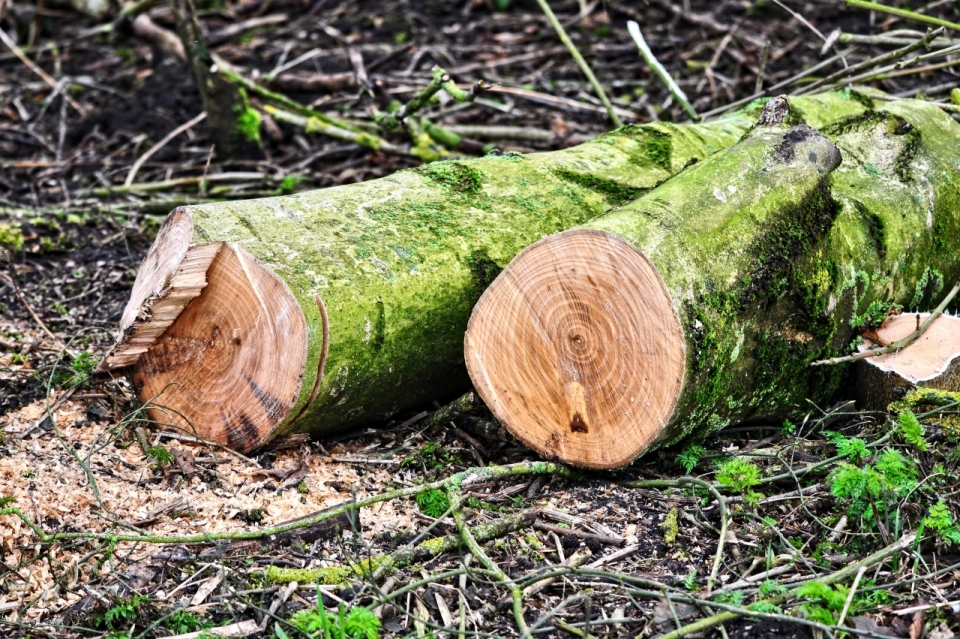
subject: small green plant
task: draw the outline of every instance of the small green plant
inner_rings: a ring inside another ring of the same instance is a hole
[[[362,606],[356,606],[347,610],[344,604],[341,604],[336,614],[329,614],[322,606],[322,598],[318,592],[318,602],[315,609],[300,611],[290,618],[290,623],[303,634],[312,639],[378,639],[381,621],[371,610]]]
[[[201,630],[211,627],[212,624],[183,609],[179,609],[172,614],[163,621],[163,626],[169,630],[176,634],[184,634]]]
[[[786,588],[775,580],[766,579],[761,585],[758,591],[761,597],[767,597],[785,592]]]
[[[15,365],[23,364],[27,363],[28,359],[27,356],[20,353],[11,353],[11,363]]]
[[[797,426],[788,419],[785,419],[780,431],[783,437],[791,437],[795,434]]]
[[[837,498],[849,501],[849,512],[854,515],[865,515],[868,521],[874,516],[870,504],[883,503],[885,510],[887,499],[901,497],[916,487],[917,470],[912,461],[894,449],[885,449],[872,460],[873,464],[865,464],[857,466],[847,462],[841,463],[828,479],[831,492]]]
[[[697,571],[694,568],[682,581],[683,586],[689,591],[694,592],[697,590],[697,584],[696,582],[698,575]]]
[[[747,502],[755,504],[759,498],[759,494],[752,490],[752,487],[761,484],[761,473],[759,468],[752,462],[738,458],[732,458],[717,463],[716,479],[720,484],[729,488],[738,494],[742,495]]]
[[[782,609],[778,606],[766,601],[761,600],[753,603],[748,606],[749,609],[757,612],[769,614],[771,613],[778,614],[782,614]]]
[[[922,452],[927,451],[928,445],[925,439],[925,429],[911,410],[903,410],[898,417],[898,424],[897,433],[903,441]]]
[[[745,597],[744,593],[741,591],[734,591],[732,592],[724,592],[718,593],[712,598],[719,603],[720,603],[738,606],[742,605]]]
[[[902,310],[902,306],[893,302],[881,300],[876,300],[868,306],[866,312],[860,315],[855,315],[851,321],[851,327],[861,329],[873,329],[880,328],[889,315],[898,313]]]
[[[50,307],[52,311],[61,316],[68,316],[69,312],[67,308],[60,302],[54,302]]]
[[[127,600],[119,601],[111,608],[103,613],[102,619],[103,625],[112,630],[118,630],[120,625],[126,626],[132,624],[136,621],[138,608],[148,599],[144,596],[135,594]]]
[[[682,467],[687,474],[690,474],[697,465],[702,457],[706,453],[706,449],[702,446],[697,444],[688,444],[676,458],[676,464]]]
[[[0,226],[0,248],[6,248],[14,252],[20,251],[24,244],[24,238],[19,224],[9,223],[2,223]]]
[[[939,538],[953,545],[960,544],[960,532],[949,508],[942,499],[928,509],[928,515],[922,519],[918,535],[922,535],[925,529],[930,529]]]
[[[82,352],[75,357],[71,362],[69,366],[55,368],[49,379],[52,386],[59,387],[68,387],[77,385],[87,380],[93,370],[96,366],[98,362],[97,358],[89,352]],[[46,377],[41,380],[46,383]]]
[[[846,601],[848,592],[847,588],[841,585],[831,586],[815,581],[801,585],[797,590],[797,595],[809,599],[807,603],[802,604],[800,608],[806,618],[827,625],[836,625],[837,616],[844,606]],[[854,613],[853,607],[851,607],[850,614]]]
[[[309,488],[305,480],[301,480],[297,486],[297,491],[302,494],[306,494],[309,493]]]
[[[422,465],[426,469],[431,469],[436,470],[444,468],[455,462],[459,461],[457,458],[446,451],[438,444],[434,442],[427,442],[413,455],[404,458],[400,463],[401,468],[415,468]]]
[[[823,431],[826,437],[837,449],[838,455],[849,459],[855,463],[860,463],[868,452],[865,441],[859,438],[849,438],[839,433],[830,431]]]
[[[154,461],[150,464],[152,468],[160,468],[168,465],[174,461],[174,456],[163,445],[158,445],[150,448],[146,451],[146,455]]]
[[[434,518],[438,518],[445,514],[450,507],[448,496],[442,491],[436,489],[432,489],[417,494],[415,498],[420,511],[426,515]]]

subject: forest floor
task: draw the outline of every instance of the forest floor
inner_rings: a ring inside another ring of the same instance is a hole
[[[371,574],[369,558],[436,536],[458,536],[443,493],[416,488],[472,468],[533,460],[482,408],[439,423],[432,413],[454,398],[444,398],[349,435],[312,442],[293,437],[247,458],[157,429],[143,418],[126,378],[91,377],[92,367],[110,344],[140,264],[165,213],[182,203],[273,195],[376,178],[419,163],[268,120],[260,159],[224,162],[214,156],[204,121],[169,141],[131,174],[135,160],[203,109],[187,65],[122,24],[81,16],[66,8],[0,3],[0,25],[54,81],[55,90],[9,50],[0,51],[0,397],[0,570],[0,635],[161,637],[225,626],[240,636],[298,637],[292,616],[323,603],[376,611],[382,636],[477,634],[519,636],[507,589],[473,551],[449,552]],[[688,637],[798,637],[855,635],[945,639],[960,627],[960,542],[955,405],[917,404],[921,433],[902,415],[857,412],[840,397],[834,407],[812,407],[792,422],[734,427],[693,448],[657,451],[617,473],[509,477],[464,487],[468,526],[494,525],[516,515],[525,519],[484,546],[487,556],[521,586],[555,573],[555,582],[523,597],[523,614],[535,634],[583,637],[660,636],[723,609],[736,611],[721,625]],[[611,129],[606,113],[534,2],[246,1],[202,10],[204,31],[217,54],[243,70],[264,76],[307,53],[300,65],[277,74],[272,87],[318,110],[366,123],[376,99],[356,84],[358,67],[391,97],[406,101],[429,82],[433,65],[440,65],[466,86],[481,78],[497,85],[472,103],[431,105],[424,114],[442,126],[508,150],[527,152],[563,148]],[[819,77],[891,50],[892,44],[844,44],[832,32],[917,39],[925,25],[828,2],[774,3],[651,0],[648,4],[561,2],[553,6],[627,122],[684,121],[684,112],[638,56],[624,21],[638,19],[650,45],[701,113],[714,112],[831,58],[822,70],[781,90],[788,93]],[[892,95],[940,100],[959,84],[954,65],[937,62],[870,83]],[[320,521],[291,535],[228,539],[396,490],[410,493],[337,519],[339,533]],[[325,568],[328,585],[273,583],[268,568]],[[924,7],[929,15],[956,19],[956,5],[942,0]],[[172,29],[171,12],[161,5],[148,13],[156,25]],[[150,535],[159,543],[117,541],[117,534]],[[711,483],[723,496],[685,483],[685,475]],[[172,538],[225,532],[216,542]],[[858,564],[886,547],[885,559]],[[717,551],[725,516],[731,528]]]

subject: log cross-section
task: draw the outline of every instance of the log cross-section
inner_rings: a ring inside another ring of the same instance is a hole
[[[525,425],[512,432],[527,446],[562,459],[590,459],[598,468],[622,465],[624,451],[648,447],[673,413],[683,382],[686,348],[681,323],[662,278],[647,257],[616,236],[599,230],[548,237],[522,252],[496,282],[496,291],[483,297],[466,334],[467,368],[493,413],[511,416],[512,422]]]

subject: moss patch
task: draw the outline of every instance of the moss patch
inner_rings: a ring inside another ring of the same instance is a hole
[[[636,198],[644,193],[645,189],[627,186],[616,182],[589,174],[580,173],[565,167],[553,169],[553,173],[562,179],[605,196],[612,206],[617,206]]]
[[[430,164],[417,170],[430,181],[435,183],[449,191],[452,196],[463,197],[479,194],[484,178],[483,173],[478,169],[458,161],[444,161]]]
[[[15,251],[21,250],[24,244],[24,238],[19,225],[12,223],[0,223],[0,247]]]

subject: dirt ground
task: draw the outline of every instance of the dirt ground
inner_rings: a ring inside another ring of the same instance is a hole
[[[152,544],[114,541],[109,535],[143,533],[160,537],[262,530],[342,504],[440,479],[465,468],[535,459],[481,409],[439,426],[425,416],[453,398],[441,397],[356,433],[319,441],[290,440],[249,457],[177,437],[145,422],[126,378],[91,377],[89,370],[110,344],[140,264],[165,213],[179,203],[264,196],[377,178],[418,163],[281,125],[264,135],[263,159],[224,162],[212,155],[208,130],[202,122],[166,145],[139,168],[135,190],[119,190],[137,157],[203,109],[188,66],[121,23],[108,35],[96,20],[61,6],[5,3],[0,24],[55,79],[69,78],[59,96],[12,52],[0,51],[0,241],[5,243],[0,284],[0,507],[16,507],[44,533],[100,533],[47,543],[14,513],[0,516],[0,611],[3,636],[160,637],[252,620],[260,627],[248,636],[295,636],[290,616],[321,601],[376,608],[383,636],[427,636],[422,621],[443,633],[519,636],[505,589],[465,550],[420,559],[378,579],[355,574],[323,589],[304,582],[295,591],[264,578],[266,567],[332,569],[395,550],[414,539],[457,534],[456,525],[422,500],[407,497],[364,508],[335,535],[319,525],[294,538],[274,535],[251,541]],[[529,580],[577,555],[589,569],[567,573],[524,600],[525,621],[549,636],[659,636],[711,613],[686,601],[706,594],[718,545],[721,512],[715,499],[689,487],[625,488],[623,481],[717,477],[716,461],[744,456],[756,463],[765,478],[749,500],[725,488],[725,506],[736,513],[723,546],[712,601],[740,609],[740,617],[700,635],[733,638],[822,636],[837,620],[837,589],[754,610],[769,617],[743,618],[743,607],[798,582],[832,574],[918,527],[939,499],[957,513],[956,446],[942,424],[952,409],[933,410],[924,422],[931,448],[921,454],[900,443],[917,475],[912,497],[867,513],[830,491],[830,480],[841,461],[824,428],[874,444],[893,427],[886,417],[820,407],[798,417],[796,430],[777,423],[734,428],[708,440],[690,469],[683,469],[679,450],[657,451],[619,473],[592,473],[575,479],[520,477],[473,486],[467,493],[466,522],[477,527],[535,510],[537,521],[484,546],[509,579]],[[610,129],[606,114],[534,2],[244,1],[201,5],[204,32],[215,39],[227,26],[257,18],[287,16],[222,40],[215,52],[242,69],[267,74],[283,61],[317,50],[288,77],[334,76],[355,71],[346,50],[359,50],[369,76],[402,101],[423,87],[436,63],[467,84],[481,78],[500,86],[472,105],[431,106],[428,115],[443,126],[483,126],[499,149],[526,152],[565,147]],[[653,50],[703,114],[792,77],[852,45],[822,41],[832,33],[875,34],[925,29],[921,24],[827,2],[708,2],[655,0],[648,3],[553,2],[553,7],[628,122],[683,121],[686,115],[639,57],[624,24],[638,19]],[[899,553],[897,562],[871,565],[846,612],[849,631],[864,636],[948,638],[958,626],[960,558],[947,536],[927,539]],[[341,117],[368,121],[374,98],[350,82],[335,90],[284,90],[290,97]],[[959,83],[953,66],[873,82],[890,94],[942,100]],[[830,72],[889,51],[892,45],[862,45],[827,68]],[[384,592],[416,583],[402,598],[380,608],[370,581]],[[942,1],[925,4],[926,13],[956,21],[957,5]],[[163,4],[149,12],[156,24],[172,28],[171,13]],[[198,176],[212,176],[206,192],[196,189]]]

